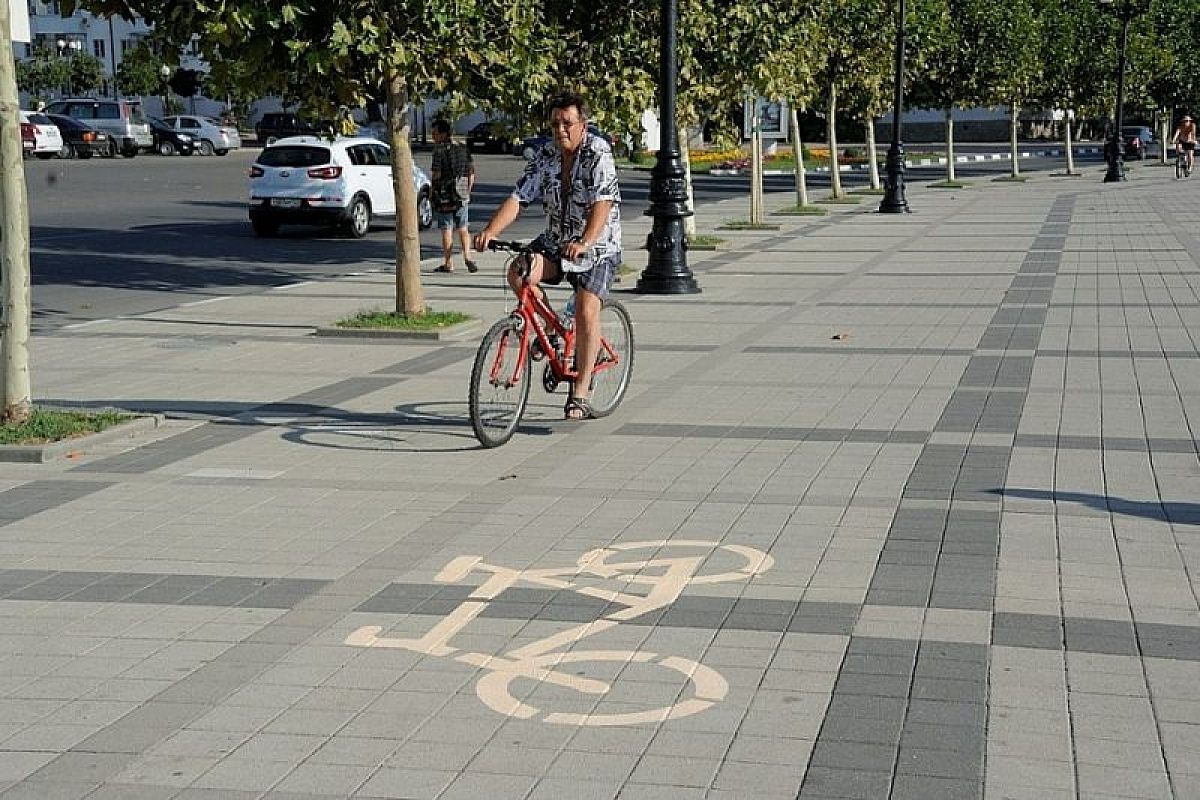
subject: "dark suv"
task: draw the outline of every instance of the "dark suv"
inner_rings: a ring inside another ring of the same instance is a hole
[[[293,136],[322,134],[332,129],[331,124],[320,122],[315,123],[304,119],[295,113],[285,112],[273,112],[264,114],[255,127],[256,138],[261,145],[272,145],[276,140]]]

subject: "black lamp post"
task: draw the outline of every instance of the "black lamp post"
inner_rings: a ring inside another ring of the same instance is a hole
[[[687,294],[701,291],[687,264],[683,219],[691,214],[687,207],[686,176],[678,145],[675,114],[676,94],[676,0],[662,0],[662,17],[660,95],[660,144],[650,183],[650,206],[646,213],[653,218],[652,231],[648,239],[649,258],[636,287],[636,292],[651,294]]]
[[[1118,60],[1117,89],[1114,124],[1108,148],[1108,168],[1104,179],[1105,183],[1121,181],[1125,179],[1124,166],[1124,144],[1122,138],[1125,74],[1127,70],[1127,48],[1129,25],[1136,12],[1133,0],[1100,0],[1102,5],[1114,8],[1121,22],[1121,32],[1119,41]]]
[[[905,195],[904,172],[904,150],[902,140],[901,118],[904,99],[905,25],[906,13],[906,0],[899,0],[894,71],[894,94],[892,136],[886,163],[885,193],[878,209],[879,213],[906,213],[910,211]]]

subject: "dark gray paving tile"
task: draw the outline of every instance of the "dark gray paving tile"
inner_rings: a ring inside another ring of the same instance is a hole
[[[816,744],[810,757],[809,768],[818,767],[876,772],[890,774],[894,764],[896,754],[894,746],[827,739]]]
[[[891,783],[889,775],[879,773],[849,769],[837,769],[813,766],[807,770],[800,793],[800,797],[827,797],[846,798],[850,800],[876,800],[887,797]]]
[[[983,780],[962,780],[925,776],[897,775],[889,800],[980,800],[983,796]]]

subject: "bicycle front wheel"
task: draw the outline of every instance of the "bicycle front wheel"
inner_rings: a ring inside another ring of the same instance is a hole
[[[1184,168],[1185,162],[1181,159],[1177,157],[1175,167],[1175,174],[1177,179],[1181,179],[1184,174]]]
[[[527,403],[530,385],[530,372],[528,363],[522,363],[521,350],[522,333],[515,319],[510,318],[496,322],[482,340],[473,365],[469,394],[469,412],[475,435],[484,447],[492,448],[506,443],[512,436],[519,424]]]
[[[627,310],[620,302],[611,299],[605,301],[600,313],[600,321],[602,338],[589,395],[590,405],[596,417],[608,415],[620,404],[628,387],[633,367],[635,349],[632,322]]]

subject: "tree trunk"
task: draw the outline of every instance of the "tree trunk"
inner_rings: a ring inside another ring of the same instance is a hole
[[[410,105],[408,92],[402,77],[392,70],[388,76],[389,98],[388,109],[393,181],[397,212],[395,234],[396,256],[396,296],[395,311],[399,314],[420,315],[426,311],[420,276],[420,246],[417,198],[412,179],[414,165],[410,142]]]
[[[953,106],[946,108],[945,117],[945,130],[947,167],[946,171],[947,181],[956,181],[954,142],[954,133]]]
[[[881,187],[877,158],[877,146],[873,115],[869,113],[865,116],[866,142],[870,189],[878,191]]]
[[[687,210],[693,213],[683,218],[685,240],[692,240],[697,234],[697,226],[695,216],[695,207],[694,194],[690,161],[690,147],[688,130],[685,125],[679,137],[679,147],[684,168],[687,200]]]
[[[840,199],[846,196],[841,184],[838,157],[838,146],[836,132],[836,122],[837,100],[836,82],[831,80],[829,88],[829,100],[827,114],[827,139],[830,151],[831,189],[831,198]]]
[[[797,198],[797,205],[802,208],[808,206],[808,197],[806,181],[806,173],[798,114],[794,104],[789,103],[789,109],[794,155],[794,163]]]
[[[1164,109],[1160,116],[1160,129],[1161,157],[1161,164],[1168,164],[1168,157],[1167,153],[1170,136],[1170,112]]]
[[[20,128],[18,91],[15,78],[15,63],[9,34],[10,5],[0,1],[0,280],[2,284],[0,295],[0,387],[0,423],[20,423],[28,419],[32,407],[28,344],[31,320],[30,301],[29,218]]]
[[[1066,168],[1066,174],[1069,176],[1076,174],[1074,165],[1072,120],[1070,116],[1071,111],[1067,109],[1064,113],[1066,118],[1064,126],[1065,138]]]
[[[764,223],[764,214],[762,190],[762,184],[763,154],[758,101],[756,99],[753,104],[754,113],[751,131],[751,187],[750,221],[752,225],[760,225]]]
[[[1010,134],[1011,174],[1014,178],[1020,175],[1019,154],[1018,136],[1019,128],[1019,108],[1016,101],[1010,102]]]

